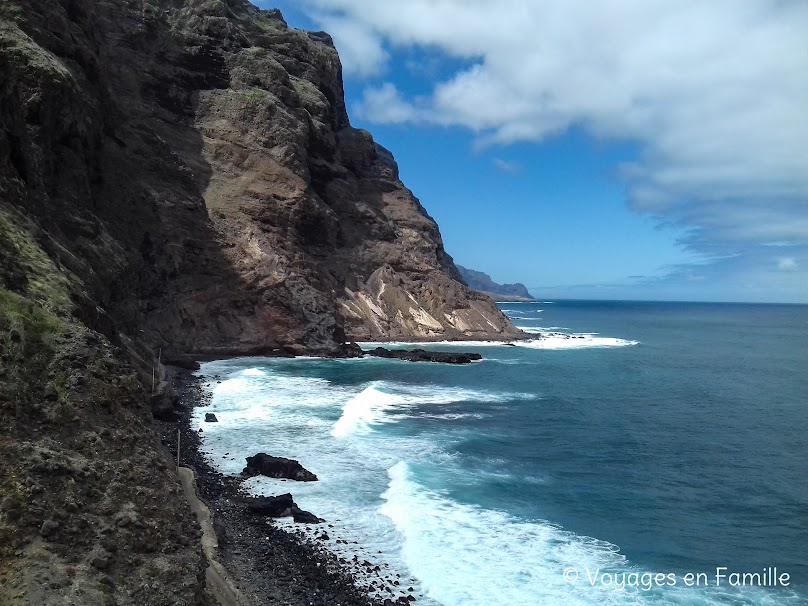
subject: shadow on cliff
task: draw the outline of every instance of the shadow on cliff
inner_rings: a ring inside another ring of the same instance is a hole
[[[0,164],[4,203],[18,209],[27,220],[34,239],[71,283],[70,296],[79,320],[146,359],[161,350],[166,356],[190,354],[213,356],[282,352],[271,313],[265,311],[260,290],[244,281],[225,251],[229,245],[209,217],[203,197],[215,173],[205,157],[205,141],[194,123],[200,94],[230,86],[223,50],[212,43],[188,43],[194,32],[176,32],[162,15],[120,10],[110,3],[91,7],[78,1],[65,6],[43,0],[32,0],[17,29],[9,28],[3,32],[8,49],[0,82],[3,136],[0,140]]]

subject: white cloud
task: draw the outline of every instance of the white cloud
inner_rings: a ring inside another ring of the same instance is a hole
[[[798,265],[796,261],[793,257],[783,257],[778,259],[777,268],[781,271],[798,271]]]
[[[384,49],[381,36],[364,24],[353,19],[331,16],[325,16],[318,19],[319,24],[332,36],[338,48],[344,72],[349,75],[353,75],[365,77],[375,75],[381,72],[389,58],[388,52]]]
[[[521,164],[517,162],[505,160],[500,158],[493,158],[492,163],[495,167],[502,171],[507,173],[514,174],[521,172],[522,168]]]
[[[364,118],[373,122],[386,123],[400,123],[416,121],[418,113],[414,107],[403,99],[394,85],[390,83],[385,83],[379,87],[367,89],[362,100],[358,105],[356,109]]]
[[[620,167],[633,209],[692,230],[687,242],[695,250],[708,253],[717,247],[725,252],[774,241],[808,243],[808,68],[808,3],[797,0],[600,0],[532,0],[410,0],[404,4],[371,0],[307,0],[307,7],[334,36],[348,72],[377,75],[388,57],[385,47],[427,46],[474,64],[435,84],[428,98],[408,99],[390,83],[369,87],[359,108],[363,118],[377,122],[426,122],[467,127],[477,133],[478,141],[488,145],[543,140],[574,125],[601,139],[636,141],[642,153],[636,162]]]

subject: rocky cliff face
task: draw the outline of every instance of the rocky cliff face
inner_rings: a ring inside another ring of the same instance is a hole
[[[179,494],[170,458],[159,446],[150,425],[149,380],[156,357],[304,352],[340,355],[349,339],[513,338],[519,334],[488,298],[465,287],[443,247],[437,225],[399,180],[394,158],[364,131],[351,128],[344,104],[339,59],[328,35],[290,29],[277,11],[261,11],[244,0],[0,0],[0,487],[0,601],[4,604],[58,603],[179,604],[197,601],[202,562],[188,511]]]
[[[443,247],[437,225],[399,179],[395,160],[367,132],[350,127],[344,104],[339,58],[328,35],[289,29],[277,11],[261,11],[242,0],[62,0],[5,1],[2,167],[7,200],[34,222],[51,249],[46,252],[82,281],[81,308],[91,321],[144,332],[148,343],[172,352],[217,355],[280,350],[326,352],[348,339],[512,338],[518,333],[485,297],[465,287]]]
[[[191,146],[178,152],[196,175],[217,241],[227,245],[216,249],[237,282],[225,291],[204,276],[197,280],[203,291],[161,304],[148,317],[172,342],[191,352],[233,348],[234,340],[244,350],[261,350],[267,347],[328,348],[336,341],[378,339],[510,338],[517,332],[490,302],[464,286],[450,258],[444,251],[438,227],[400,179],[392,154],[375,143],[368,132],[351,128],[344,106],[339,59],[327,34],[301,32],[288,27],[277,13],[259,12],[244,3],[232,2],[211,15],[210,6],[188,10],[179,19],[186,39],[180,48],[184,54],[192,44],[214,49],[218,60],[204,65],[219,67],[220,86],[200,89],[191,96],[187,117],[190,133],[201,135],[201,150]],[[220,318],[211,326],[210,308],[218,309]],[[211,26],[226,19],[227,33]]]

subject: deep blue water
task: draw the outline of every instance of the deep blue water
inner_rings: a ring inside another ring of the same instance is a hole
[[[296,487],[296,499],[326,518],[341,521],[343,532],[389,560],[393,567],[414,578],[426,604],[509,604],[808,604],[808,306],[626,302],[557,301],[539,304],[501,304],[516,324],[534,331],[564,333],[520,347],[434,345],[480,351],[486,360],[464,367],[379,360],[247,359],[205,365],[202,373],[227,379],[215,388],[213,406],[221,422],[215,428],[203,427],[211,458],[225,471],[240,471],[242,457],[263,448],[299,458],[322,477],[318,486]],[[618,589],[585,579],[596,571],[673,574],[676,586]],[[716,567],[738,572],[759,572],[769,566],[789,575],[789,588],[732,587],[715,579]],[[706,573],[706,587],[683,587],[685,573]],[[579,572],[579,581],[569,584],[561,574],[571,566]],[[279,487],[270,481],[255,484],[256,491],[273,492]],[[564,335],[594,333],[577,340]]]

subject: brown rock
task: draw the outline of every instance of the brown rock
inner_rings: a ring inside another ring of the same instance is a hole
[[[0,3],[0,366],[0,393],[21,394],[12,401],[0,399],[0,495],[15,495],[14,529],[0,518],[0,538],[14,536],[13,550],[26,554],[38,535],[60,539],[5,571],[18,586],[0,585],[0,603],[18,598],[45,605],[66,603],[68,589],[51,589],[36,579],[79,561],[90,563],[97,529],[109,528],[119,549],[108,570],[86,565],[64,587],[81,587],[88,595],[70,596],[80,603],[198,604],[204,582],[204,565],[168,454],[154,435],[152,414],[172,421],[177,411],[163,380],[164,363],[194,368],[198,359],[234,354],[299,355],[360,355],[347,341],[363,339],[514,339],[521,335],[487,298],[462,284],[434,221],[400,180],[394,158],[365,131],[351,127],[344,104],[340,62],[329,36],[290,29],[276,11],[262,11],[245,0],[26,0]],[[64,502],[75,502],[73,521],[41,523]],[[17,480],[30,473],[35,483],[25,487]],[[101,436],[98,442],[83,439],[84,431]]]

